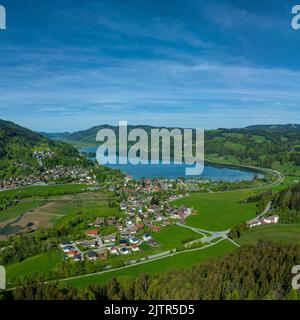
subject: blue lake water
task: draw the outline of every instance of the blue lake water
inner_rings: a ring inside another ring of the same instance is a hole
[[[176,178],[185,176],[186,178],[198,178],[209,179],[217,181],[223,180],[224,181],[237,181],[241,180],[248,181],[253,179],[256,173],[261,177],[263,176],[252,170],[248,169],[242,169],[235,167],[215,165],[210,163],[206,163],[202,174],[198,176],[186,176],[185,174],[185,170],[188,166],[185,164],[173,164],[175,163],[167,164],[142,164],[134,165],[129,163],[127,164],[107,164],[108,167],[115,169],[120,169],[128,175],[135,179],[146,178]],[[88,153],[96,152],[97,148],[95,147],[87,147],[80,150],[81,152]]]

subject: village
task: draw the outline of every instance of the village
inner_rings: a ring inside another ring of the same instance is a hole
[[[38,185],[53,183],[58,180],[66,178],[71,179],[73,183],[79,183],[91,185],[96,183],[96,178],[91,171],[80,167],[75,167],[55,166],[54,168],[48,169],[42,172],[37,175],[31,174],[27,175],[23,175],[16,177],[12,177],[5,179],[0,180],[0,190],[6,190],[20,187]]]
[[[119,208],[122,214],[122,218],[113,216],[105,217],[99,217],[89,224],[89,229],[85,231],[87,238],[80,240],[63,242],[60,246],[66,258],[76,261],[89,260],[106,260],[119,255],[128,255],[144,250],[141,248],[146,246],[152,248],[161,246],[155,239],[155,233],[160,232],[162,228],[178,223],[184,224],[185,219],[194,212],[192,209],[185,206],[173,206],[168,203],[183,196],[183,194],[173,194],[170,191],[173,184],[156,180],[144,179],[137,181],[126,178],[123,187],[118,190],[122,199],[119,204]],[[107,230],[113,231],[107,235]],[[163,195],[157,196],[162,191]]]

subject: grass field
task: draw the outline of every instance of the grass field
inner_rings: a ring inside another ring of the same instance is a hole
[[[6,266],[7,280],[8,287],[13,281],[13,280],[21,277],[25,277],[29,275],[43,271],[44,272],[53,269],[58,262],[62,258],[60,253],[53,251],[54,252],[49,252],[38,255],[27,259],[21,262],[16,263]]]
[[[182,249],[184,248],[184,244],[193,240],[197,239],[202,238],[201,234],[193,232],[193,231],[182,227],[173,225],[173,226],[166,227],[164,228],[158,233],[153,234],[153,237],[159,242],[161,246],[160,247],[161,250],[166,250],[175,248]]]
[[[183,253],[178,254],[173,256],[150,262],[141,265],[129,267],[121,270],[113,271],[98,275],[92,275],[71,280],[65,281],[77,287],[84,287],[94,283],[104,284],[107,281],[114,276],[123,278],[130,277],[136,277],[141,273],[154,274],[163,272],[177,268],[187,268],[202,262],[210,258],[222,255],[227,252],[235,250],[236,248],[231,242],[227,241],[223,241],[207,249]]]
[[[279,224],[274,225],[267,225],[253,228],[246,232],[242,234],[241,238],[237,239],[236,238],[236,242],[241,245],[252,245],[256,243],[256,242],[260,240],[278,242],[286,244],[300,244],[300,224]]]
[[[195,194],[189,197],[180,199],[173,202],[176,205],[185,205],[195,209],[199,214],[188,217],[186,221],[187,225],[202,228],[208,230],[217,231],[226,230],[254,217],[255,217],[256,211],[255,203],[245,203],[239,202],[255,192],[252,191],[238,191],[234,192],[213,193]]]
[[[108,202],[106,194],[99,192],[77,192],[81,191],[84,185],[65,185],[63,189],[62,186],[38,187],[42,189],[33,197],[26,197],[25,200],[30,202],[21,202],[6,210],[0,211],[0,228],[4,227],[20,216],[24,215],[21,220],[16,223],[22,226],[29,218],[29,221],[34,221],[35,225],[39,227],[43,227],[47,228],[54,225],[58,228],[65,226],[74,218],[80,214],[82,218],[90,218],[92,219],[101,216],[119,215],[120,213],[114,208],[108,208]],[[36,187],[29,187],[27,188],[22,188],[22,196],[31,194]],[[47,199],[50,195],[51,198],[55,197],[56,201],[52,200],[48,202]],[[2,195],[12,191],[16,192],[18,190],[9,190],[0,194]],[[37,198],[46,200],[35,200]],[[65,194],[65,192],[70,192],[69,194]]]
[[[25,198],[33,196],[37,196],[41,197],[43,196],[63,194],[74,193],[80,192],[83,189],[87,187],[87,185],[83,184],[61,184],[63,185],[42,186],[44,185],[36,186],[21,187],[19,188],[2,191],[0,193],[0,201],[1,199],[10,198]]]

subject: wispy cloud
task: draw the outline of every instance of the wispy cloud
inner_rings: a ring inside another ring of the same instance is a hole
[[[48,7],[51,24],[45,22],[45,38],[40,39],[32,28],[34,42],[26,41],[14,45],[9,41],[0,43],[1,54],[0,101],[1,117],[18,121],[37,130],[54,131],[76,130],[105,122],[116,122],[122,118],[134,123],[211,127],[226,126],[239,126],[261,122],[300,121],[300,65],[293,63],[291,46],[289,58],[281,60],[278,52],[270,50],[268,54],[273,58],[265,64],[259,62],[266,53],[264,48],[257,52],[249,44],[245,47],[243,43],[250,32],[252,37],[269,34],[274,24],[282,28],[282,21],[276,22],[273,13],[265,17],[265,12],[250,10],[227,1],[187,1],[184,5],[178,0],[171,8],[164,3],[159,5],[151,1],[133,1],[135,5],[132,11],[132,3],[123,1],[105,2],[86,1],[80,6]],[[21,27],[13,31],[16,39],[23,33]]]

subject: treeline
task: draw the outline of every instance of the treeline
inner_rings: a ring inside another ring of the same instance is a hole
[[[54,299],[63,300],[83,299],[90,300],[157,300],[172,299],[179,300],[183,299],[204,300],[228,300],[237,299],[260,300],[264,299],[293,300],[300,299],[299,291],[294,290],[291,285],[293,276],[291,272],[293,266],[300,263],[300,245],[281,245],[264,242],[260,242],[255,246],[248,246],[219,258],[212,259],[199,265],[184,269],[179,269],[152,276],[141,274],[136,279],[131,278],[126,281],[121,281],[114,277],[109,280],[105,286],[95,284],[83,289],[78,289],[62,283],[43,283],[41,279],[27,279],[18,284],[17,289],[13,291],[12,295],[5,297],[13,299],[41,300],[45,299],[50,300]]]
[[[296,168],[300,163],[299,143],[300,139],[300,127],[287,127],[283,128],[273,127],[252,127],[241,129],[221,129],[208,131],[205,135],[205,153],[208,155],[213,155],[224,158],[229,157],[229,159],[235,158],[237,160],[241,163],[245,163],[254,164],[261,167],[277,169],[281,167],[282,165],[291,164],[291,168],[288,170],[296,170]]]
[[[273,211],[280,216],[280,223],[300,223],[300,184],[298,183],[280,192],[274,196],[273,201]]]
[[[272,190],[270,190],[265,192],[264,192],[247,197],[244,201],[244,202],[249,203],[256,203],[256,214],[258,215],[262,213],[265,209],[267,205],[273,198],[273,194]]]

